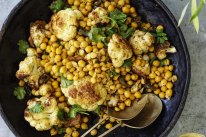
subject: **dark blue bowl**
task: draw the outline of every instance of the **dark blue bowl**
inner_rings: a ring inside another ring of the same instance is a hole
[[[6,123],[16,136],[25,137],[48,137],[50,136],[48,132],[38,132],[33,128],[30,127],[28,123],[24,120],[23,115],[24,110],[26,106],[26,100],[21,102],[16,99],[13,95],[13,90],[17,82],[15,77],[15,73],[18,68],[19,62],[24,58],[18,51],[18,47],[16,43],[21,39],[27,39],[29,35],[29,27],[30,23],[38,19],[42,19],[47,21],[50,19],[51,13],[48,7],[51,1],[52,0],[22,0],[12,11],[8,18],[4,24],[2,29],[0,33],[0,108],[1,114]],[[189,55],[185,41],[180,29],[177,27],[177,23],[174,17],[165,5],[159,0],[132,0],[131,2],[133,6],[137,9],[138,13],[143,17],[142,19],[150,22],[155,25],[162,24],[166,27],[166,31],[172,44],[176,47],[178,52],[169,56],[176,69],[175,68],[175,72],[178,76],[178,80],[175,84],[174,90],[175,92],[174,97],[169,101],[163,100],[164,106],[163,110],[161,114],[157,120],[150,126],[146,128],[140,130],[127,128],[119,128],[110,134],[110,136],[119,137],[166,137],[175,124],[179,117],[183,109],[186,99],[188,92],[190,77],[190,60]]]

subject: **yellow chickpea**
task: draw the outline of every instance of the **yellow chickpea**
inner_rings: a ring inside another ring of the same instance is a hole
[[[155,82],[158,83],[163,79],[159,76],[158,76],[156,77],[155,78]]]
[[[85,123],[87,123],[89,120],[89,118],[87,117],[83,117],[82,121]]]
[[[131,26],[136,29],[138,26],[139,25],[135,22],[133,22],[132,21]]]
[[[97,131],[98,130],[94,129],[89,133],[93,136],[96,136],[97,135]]]
[[[68,75],[67,73],[67,79],[69,80],[73,80],[73,76],[74,78],[73,74],[69,73]]]
[[[161,89],[162,92],[164,92],[168,89],[167,88],[166,86],[162,86]]]
[[[80,45],[81,48],[85,48],[90,45],[88,43],[87,41],[82,41]]]
[[[128,99],[125,101],[125,105],[129,107],[130,105],[131,107],[131,101],[132,100]]]
[[[172,72],[170,71],[166,71],[165,74],[165,79],[170,79],[168,78],[172,77]]]
[[[160,64],[161,63],[157,60],[156,60],[154,61],[153,62],[153,66],[158,67]]]
[[[55,97],[60,97],[61,95],[61,91],[56,91],[55,93]]]
[[[130,90],[129,92],[128,90],[124,92],[124,94],[126,98],[130,98],[131,95]]]
[[[85,67],[86,63],[84,60],[82,60],[78,61],[78,63],[79,67],[83,67],[81,68]]]
[[[77,131],[73,131],[72,133],[72,137],[79,137],[79,132]]]
[[[66,127],[66,133],[70,135],[71,133],[72,135],[72,130],[69,126],[67,129]]]
[[[111,123],[109,123],[105,125],[106,130],[107,129],[111,129],[113,127]]]
[[[125,77],[125,80],[128,81],[131,79],[131,75],[129,74],[128,73]]]
[[[120,108],[116,107],[115,108],[114,110],[118,112],[119,110],[120,112]]]
[[[122,8],[122,12],[128,14],[130,12],[130,8],[125,6]]]
[[[143,97],[142,96],[141,92],[137,91],[139,92],[135,92],[134,97],[135,95],[135,98],[139,99],[139,98]]]
[[[19,86],[24,86],[25,84],[26,83],[22,80],[19,81]]]
[[[160,89],[157,89],[153,92],[157,95],[161,92]]]
[[[85,49],[86,52],[89,53],[93,50],[91,46],[87,46]]]
[[[166,85],[167,84],[167,80],[166,79],[162,79],[159,84],[160,86],[161,87]]]
[[[114,5],[109,5],[108,8],[108,12],[110,12],[114,11],[115,7]]]
[[[169,71],[173,71],[174,67],[173,65],[169,65]]]
[[[156,76],[157,75],[153,72],[149,74],[149,78],[152,79],[154,79]]]
[[[165,93],[164,92],[160,92],[159,95],[160,98],[163,99],[165,98]]]
[[[66,97],[63,96],[59,97],[59,101],[62,102],[66,101],[65,100],[65,98]]]
[[[172,82],[168,82],[166,85],[166,86],[168,89],[172,89],[173,87],[173,83]]]
[[[119,6],[124,6],[125,2],[124,0],[119,0],[118,3]]]
[[[172,97],[173,93],[172,89],[168,89],[167,91],[166,89],[166,97],[170,97],[168,98]]]
[[[108,8],[110,4],[111,3],[107,1],[104,3],[104,7],[107,8]]]
[[[82,123],[81,125],[81,129],[85,130],[88,129],[88,125],[86,123]]]

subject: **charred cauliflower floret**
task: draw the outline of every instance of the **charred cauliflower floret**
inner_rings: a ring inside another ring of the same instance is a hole
[[[30,37],[29,39],[30,45],[37,47],[39,47],[41,43],[42,43],[44,38],[46,37],[45,32],[45,31],[44,27],[46,23],[43,21],[37,21],[33,23],[32,23],[30,27]]]
[[[89,12],[88,18],[92,21],[93,25],[100,23],[104,24],[102,23],[108,23],[109,21],[108,17],[107,19],[108,14],[106,10],[104,8],[100,7],[99,7],[95,9],[90,13]]]
[[[38,56],[38,54],[34,48],[28,48],[27,51],[27,56],[30,57],[34,56]]]
[[[166,58],[168,52],[169,53],[176,53],[177,52],[175,47],[171,46],[169,42],[167,40],[165,43],[158,45],[157,49],[156,50],[156,56],[159,57],[157,58],[161,60],[165,58]]]
[[[35,96],[40,96],[38,95],[42,96],[46,96],[46,97],[50,96],[53,90],[52,86],[49,84],[43,84],[43,86],[42,84],[38,90],[34,89],[32,90],[32,94],[33,92]]]
[[[111,59],[114,66],[117,67],[121,67],[123,65],[124,61],[132,57],[133,53],[131,48],[129,44],[127,44],[125,40],[120,36],[116,34],[113,34],[112,38],[109,43],[108,46],[108,53]]]
[[[78,21],[79,19],[83,18],[83,16],[81,12],[77,10],[73,10],[69,8],[68,9],[62,10],[55,14],[51,17],[51,30],[57,37],[58,38],[64,41],[68,41],[72,39],[77,35],[77,31]]]
[[[60,124],[60,122],[57,116],[58,110],[59,110],[58,108],[56,99],[52,97],[43,97],[39,98],[35,98],[28,101],[27,104],[28,105],[26,109],[25,108],[24,116],[25,120],[29,122],[31,126],[36,128],[36,130],[41,131],[43,131],[48,130],[52,128],[52,126]]]
[[[16,73],[16,77],[19,79],[21,79],[28,83],[28,85],[32,88],[38,88],[39,86],[39,85],[38,81],[41,75],[44,74],[44,70],[42,66],[40,64],[40,60],[35,56],[30,56],[32,57],[27,57],[22,61],[21,61],[19,65],[19,69]]]
[[[129,42],[131,45],[135,54],[138,55],[140,55],[144,53],[147,53],[149,48],[154,42],[154,36],[148,32],[140,31],[141,30],[136,30],[134,34],[133,34],[129,40]]]
[[[64,94],[68,99],[69,104],[74,105],[76,105],[75,104],[80,106],[84,109],[89,110],[87,111],[92,111],[96,109],[99,105],[102,105],[106,98],[107,92],[103,85],[100,83],[92,84],[90,81],[91,78],[90,77],[86,77],[79,80],[75,81],[74,82],[74,83],[66,88],[61,88]]]
[[[136,57],[138,58],[133,62],[132,70],[136,73],[141,76],[145,76],[150,74],[150,68],[149,61],[148,60],[144,60],[141,56]]]

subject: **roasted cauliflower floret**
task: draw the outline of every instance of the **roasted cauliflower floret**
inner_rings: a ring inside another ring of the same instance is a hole
[[[109,101],[108,104],[108,106],[113,107],[117,106],[118,102],[119,99],[115,96],[112,96]]]
[[[39,85],[38,81],[41,75],[44,74],[44,70],[42,66],[40,64],[40,60],[35,56],[30,56],[32,57],[27,57],[22,61],[21,61],[19,65],[19,69],[16,73],[16,77],[19,79],[21,79],[28,83],[28,85],[32,88],[38,88],[39,86]]]
[[[121,67],[123,65],[124,61],[132,57],[133,53],[131,48],[129,44],[127,44],[127,42],[120,36],[116,34],[113,34],[112,38],[109,43],[108,46],[108,53],[111,59],[114,66],[117,67]]]
[[[176,53],[177,52],[175,47],[170,45],[171,44],[167,41],[162,44],[158,45],[158,46],[156,50],[156,56],[159,57],[157,58],[161,60],[165,58],[166,58],[168,52],[169,53]]]
[[[52,97],[43,97],[39,98],[35,98],[28,101],[27,104],[28,105],[26,109],[25,108],[24,116],[25,120],[29,122],[31,126],[36,128],[36,130],[41,131],[43,131],[48,130],[52,128],[52,126],[60,124],[60,122],[57,116],[57,114],[59,110],[58,108],[56,99]]]
[[[80,106],[84,109],[89,110],[87,111],[92,111],[96,109],[99,105],[102,105],[106,98],[107,92],[103,85],[100,83],[92,84],[90,81],[91,78],[90,77],[86,77],[79,80],[75,81],[74,82],[74,83],[66,88],[61,88],[64,94],[68,99],[69,104],[74,105],[76,105],[75,104]]]
[[[141,30],[136,30],[134,34],[133,34],[129,40],[129,42],[131,45],[135,54],[138,55],[140,55],[144,53],[147,53],[149,48],[154,42],[154,40],[155,40],[153,35],[148,32],[140,31]]]
[[[90,13],[89,13],[88,17],[92,22],[93,25],[100,23],[108,23],[109,21],[108,17],[107,19],[108,14],[106,10],[104,8],[100,7],[99,7],[95,9]]]
[[[34,46],[39,47],[41,43],[42,43],[44,38],[46,37],[45,32],[45,31],[44,27],[46,23],[43,21],[37,21],[33,23],[32,23],[30,27],[30,36],[29,41],[32,46]]]
[[[27,51],[27,56],[30,57],[34,56],[38,56],[38,54],[34,48],[28,48]]]
[[[52,86],[49,84],[43,84],[43,86],[42,84],[38,90],[34,89],[33,88],[32,93],[36,96],[40,96],[38,95],[42,96],[46,96],[46,97],[50,96],[53,90]]]
[[[138,58],[133,62],[132,70],[136,73],[141,76],[145,76],[150,74],[150,65],[148,60],[144,60],[141,56],[136,57]]]
[[[68,41],[74,38],[77,34],[77,32],[78,20],[83,18],[83,16],[81,12],[77,10],[73,10],[69,8],[68,9],[62,10],[55,14],[51,17],[51,30],[57,37],[58,38],[64,41]]]

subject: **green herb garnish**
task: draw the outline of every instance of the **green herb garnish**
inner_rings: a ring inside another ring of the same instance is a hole
[[[19,40],[17,44],[19,46],[19,50],[22,54],[26,54],[27,52],[28,47],[29,49],[29,43],[28,42],[23,40]]]
[[[119,75],[114,71],[116,70],[110,70],[109,73],[109,77],[112,78],[113,78],[117,75]]]
[[[64,0],[55,0],[49,7],[54,13],[59,11],[65,8],[66,6],[66,4]]]
[[[78,112],[79,113],[89,115],[87,112],[86,114],[87,110],[82,108],[78,105],[73,105],[69,112],[69,117],[71,118],[75,118]]]
[[[14,95],[18,98],[17,99],[21,100],[24,99],[25,95],[26,95],[26,91],[25,91],[24,87],[17,87],[14,89],[14,93],[13,91]]]
[[[62,76],[61,77],[61,86],[62,88],[66,88],[74,83],[72,82],[74,81],[69,80]]]
[[[29,109],[30,112],[35,113],[41,113],[44,109],[44,108],[38,101],[33,107]]]
[[[88,36],[90,39],[91,40],[95,42],[103,42],[104,44],[108,43],[106,41],[106,36],[103,30],[103,28],[98,28],[94,27],[89,31]]]
[[[131,58],[126,60],[125,60],[123,65],[121,66],[124,67],[131,67],[132,65],[132,59]]]

